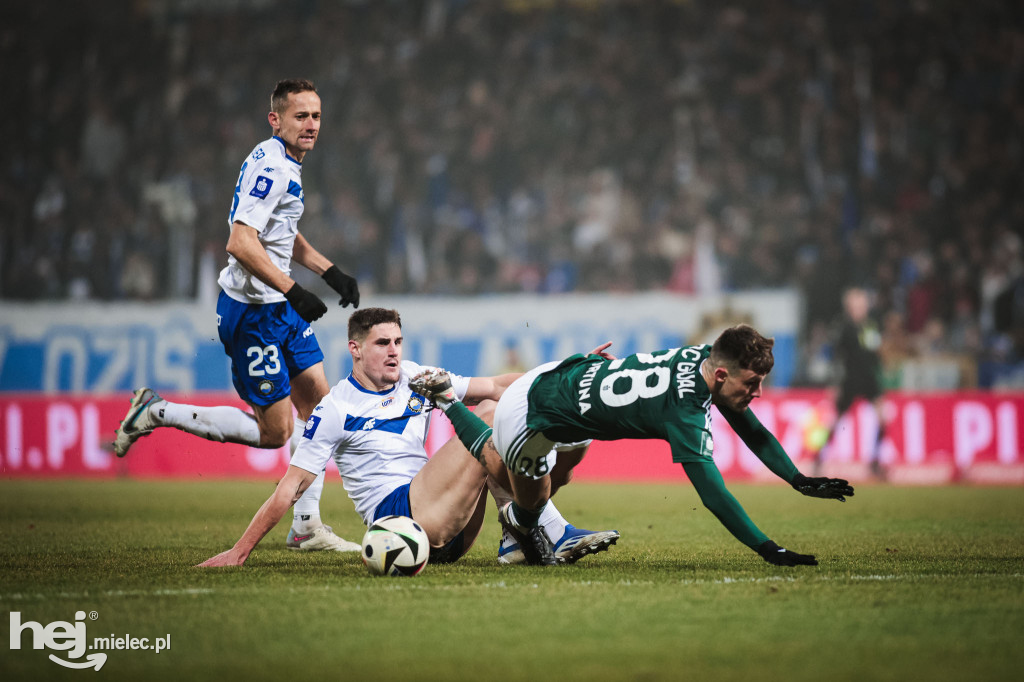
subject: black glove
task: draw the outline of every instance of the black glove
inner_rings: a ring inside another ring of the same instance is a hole
[[[780,547],[772,541],[768,540],[758,546],[756,550],[761,557],[768,563],[779,566],[818,565],[818,562],[813,555],[806,555],[792,552]]]
[[[798,473],[791,482],[792,487],[803,494],[808,496],[827,499],[834,499],[844,502],[846,497],[854,496],[854,490],[847,480],[822,477],[808,477]]]
[[[296,282],[285,294],[286,299],[303,319],[307,322],[312,322],[323,316],[327,311],[327,307],[320,298],[311,292],[304,289]]]
[[[329,286],[342,296],[339,303],[342,307],[346,307],[350,302],[354,308],[358,308],[360,296],[356,279],[342,272],[336,265],[332,265],[322,276]]]

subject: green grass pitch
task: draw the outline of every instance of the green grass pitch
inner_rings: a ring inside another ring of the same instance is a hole
[[[371,578],[356,554],[300,554],[284,549],[287,521],[274,530],[241,569],[200,570],[191,566],[231,545],[273,487],[269,482],[0,481],[0,535],[1,679],[204,680],[324,679],[339,680],[929,680],[1019,680],[1024,661],[1024,490],[1013,488],[862,486],[847,504],[804,497],[783,486],[730,486],[757,524],[781,545],[819,556],[820,567],[773,568],[733,539],[704,508],[681,474],[678,485],[572,484],[555,498],[566,517],[583,527],[619,529],[623,539],[609,552],[585,558],[576,565],[548,569],[496,565],[497,525],[492,507],[482,538],[467,557],[453,566],[429,566],[416,578]],[[10,612],[19,612],[20,622],[72,621],[83,610],[88,637],[170,637],[170,650],[111,650],[101,671],[65,669],[47,659],[50,650],[31,649],[31,632],[22,632],[20,650],[10,650]],[[342,535],[359,541],[364,530],[336,478],[329,479],[323,502],[324,518]]]

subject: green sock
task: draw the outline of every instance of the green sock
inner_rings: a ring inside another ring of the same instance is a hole
[[[514,501],[512,501],[510,511],[510,521],[523,528],[533,528],[538,526],[540,517],[544,509],[545,504],[535,510],[527,510]]]
[[[456,402],[449,406],[445,413],[453,425],[456,435],[477,461],[482,461],[482,451],[493,430],[481,419],[474,414],[462,402]]]

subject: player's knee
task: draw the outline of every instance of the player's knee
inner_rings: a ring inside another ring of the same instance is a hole
[[[282,447],[287,444],[292,434],[292,428],[282,428],[279,426],[268,426],[265,428],[261,424],[260,435],[260,448],[273,449]]]
[[[474,408],[474,414],[482,420],[489,426],[493,426],[493,422],[494,414],[497,403],[491,400],[483,400]]]
[[[272,410],[256,414],[257,423],[260,431],[260,448],[273,449],[282,447],[289,442],[295,430],[295,423],[291,416],[291,408],[286,412],[279,410]]]

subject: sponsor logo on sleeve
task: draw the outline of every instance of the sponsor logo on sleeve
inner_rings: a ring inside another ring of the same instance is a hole
[[[265,176],[261,175],[257,177],[254,187],[250,192],[250,196],[258,198],[262,200],[268,195],[273,184],[273,180]]]
[[[311,415],[305,424],[305,428],[302,437],[307,439],[312,440],[321,421],[321,417],[315,415]]]

